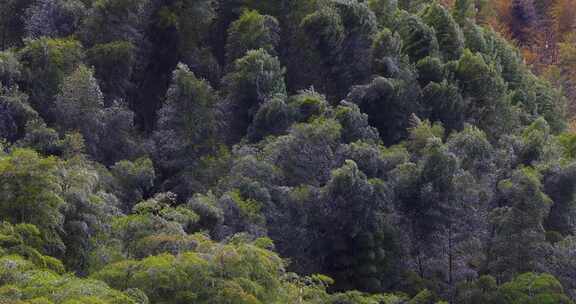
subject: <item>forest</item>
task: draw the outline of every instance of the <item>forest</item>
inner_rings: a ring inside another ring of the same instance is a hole
[[[0,0],[0,303],[15,304],[576,304],[576,37],[576,0]]]

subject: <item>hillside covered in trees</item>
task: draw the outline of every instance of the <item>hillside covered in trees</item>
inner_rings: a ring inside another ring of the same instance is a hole
[[[31,304],[444,304],[571,304],[576,302],[576,134],[566,131],[573,65],[572,57],[538,68],[525,51],[544,40],[519,27],[503,27],[509,19],[530,21],[547,1],[508,1],[533,4],[535,10],[505,11],[504,1],[354,0],[0,0],[0,303]],[[576,46],[573,34],[554,39],[560,54]],[[555,5],[552,16],[562,13],[563,22],[573,24],[575,16]]]
[[[477,22],[493,28],[518,47],[523,55],[526,63],[539,75],[548,80],[563,91],[569,98],[569,112],[573,117],[576,112],[576,60],[576,0],[482,0],[476,2],[477,13],[476,18]],[[448,8],[454,1],[444,1]],[[576,127],[576,122],[572,127]]]

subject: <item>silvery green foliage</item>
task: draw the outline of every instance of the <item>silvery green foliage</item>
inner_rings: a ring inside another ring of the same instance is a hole
[[[93,115],[98,113],[104,106],[102,93],[91,69],[83,65],[65,80],[56,99],[57,110],[67,119],[63,120],[61,124],[64,129],[71,130],[79,127],[85,124],[91,120],[100,120],[99,115]]]
[[[74,33],[77,29],[86,13],[86,8],[83,2],[78,0],[38,0],[36,3],[27,9],[26,25],[25,26],[28,38],[37,38],[42,36],[46,36],[54,38],[59,37],[65,37]]]
[[[154,180],[156,176],[152,161],[148,158],[140,158],[134,161],[123,160],[116,163],[110,170],[114,178],[113,187],[117,196],[121,199],[122,203],[121,209],[125,212],[129,212],[132,208],[134,204],[145,199],[150,193],[154,185]]]
[[[4,51],[0,53],[0,83],[1,85],[10,87],[16,84],[16,82],[21,80],[22,74],[22,67],[15,53],[11,51]]]
[[[576,297],[576,238],[573,236],[569,236],[564,239],[548,246],[542,253],[543,259],[541,267],[542,267],[542,271],[552,274],[560,281],[568,294],[572,297]]]
[[[104,176],[90,163],[81,159],[71,159],[60,168],[59,174],[62,178],[63,188],[62,196],[66,203],[64,210],[64,221],[63,228],[67,236],[64,240],[66,247],[66,265],[75,269],[80,273],[86,274],[89,267],[89,254],[97,247],[102,244],[102,240],[96,237],[110,236],[112,218],[121,214],[120,209],[120,200],[113,194],[104,189]]]
[[[407,61],[406,56],[402,54],[402,40],[397,32],[393,33],[386,27],[375,36],[372,46],[372,67],[373,71],[382,76],[387,77],[393,77],[398,75],[404,61]]]
[[[247,136],[250,140],[255,142],[260,140],[269,135],[279,135],[285,132],[293,121],[294,118],[290,110],[291,110],[281,97],[277,97],[264,102],[255,114],[252,124],[249,126]]]
[[[27,123],[31,121],[39,118],[38,113],[32,108],[28,102],[28,96],[20,91],[17,86],[11,87],[5,87],[0,83],[0,138],[13,142],[25,136]]]
[[[538,172],[530,168],[514,169],[510,178],[499,181],[498,186],[498,195],[497,199],[498,207],[491,212],[491,222],[494,226],[494,235],[491,239],[488,251],[488,269],[493,273],[508,279],[518,273],[537,270],[538,252],[545,242],[544,220],[548,216],[552,201],[542,190],[542,186],[539,179]]]
[[[74,73],[66,78],[55,101],[55,111],[58,117],[66,117],[58,122],[58,126],[62,132],[80,132],[84,138],[88,154],[100,161],[107,163],[112,163],[132,156],[137,149],[133,134],[133,112],[120,102],[115,102],[112,106],[105,108],[103,95],[91,69],[82,64]]]
[[[302,184],[318,186],[324,185],[328,180],[330,176],[330,172],[335,164],[335,155],[338,147],[341,134],[341,127],[334,119],[319,119],[307,124],[298,124],[293,126],[289,134],[281,137],[270,146],[273,150],[271,157],[273,157],[275,165],[283,170],[285,180],[287,185],[296,186]]]
[[[399,165],[405,163],[409,160],[410,155],[406,149],[401,147],[395,147],[387,148],[382,145],[377,145],[371,142],[362,141],[358,141],[343,146],[338,150],[339,158],[353,160],[362,172],[363,172],[370,178],[379,178],[383,180],[388,180],[393,169]]]
[[[368,4],[370,8],[374,13],[379,24],[384,27],[388,27],[388,28],[392,27],[395,21],[395,15],[398,9],[399,1],[397,0],[369,0]]]
[[[551,208],[549,216],[546,221],[545,226],[548,232],[559,233],[566,236],[573,234],[576,229],[576,201],[575,197],[576,191],[576,163],[571,163],[566,165],[555,164],[545,171],[543,177],[544,191],[554,202]]]
[[[102,43],[107,43],[115,41],[127,41],[131,42],[135,45],[139,45],[143,39],[143,31],[144,21],[147,13],[146,9],[148,4],[148,0],[118,0],[114,1],[103,1],[98,4],[91,7],[83,21],[79,32],[81,39],[89,46]]]
[[[164,104],[158,113],[158,126],[153,135],[154,149],[154,159],[168,183],[176,193],[189,195],[199,182],[189,173],[199,170],[199,158],[214,152],[219,141],[217,132],[222,124],[217,106],[218,96],[207,81],[199,78],[184,64],[179,64],[173,73],[172,82],[168,90]]]
[[[134,122],[135,118],[134,112],[128,108],[127,104],[121,100],[116,100],[109,106],[102,110],[102,121],[104,128],[99,132],[101,133],[99,147],[100,149],[98,157],[103,162],[107,164],[111,164],[120,160],[127,159],[131,159],[143,153],[142,141],[137,134]]]
[[[103,122],[102,111],[104,106],[103,99],[103,95],[100,89],[91,69],[82,65],[71,75],[65,79],[55,102],[57,117],[66,117],[59,122],[60,128],[65,132],[78,131],[82,134],[86,141],[87,152],[92,155],[97,155],[98,145],[100,138],[99,134],[104,127]]]
[[[358,105],[349,102],[343,101],[339,105],[335,110],[335,117],[342,127],[341,134],[343,143],[350,143],[358,141],[374,142],[375,143],[379,142],[379,134],[376,128],[369,125],[368,116],[367,114],[361,112]]]

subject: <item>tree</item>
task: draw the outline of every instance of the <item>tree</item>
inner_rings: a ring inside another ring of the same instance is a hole
[[[116,1],[104,0],[93,3],[86,17],[83,21],[79,32],[81,39],[88,48],[96,44],[107,43],[115,41],[128,41],[136,44],[140,42],[142,38],[140,30],[142,29],[142,18],[145,12],[145,8],[146,0],[122,0]]]
[[[576,176],[576,169],[575,164],[570,164],[565,166],[557,166],[544,173],[543,183],[544,187],[544,192],[555,202],[552,206],[548,217],[545,223],[546,230],[560,233],[563,235],[569,235],[573,233],[574,229],[574,217],[576,216],[575,193],[576,190],[573,185],[573,181]]]
[[[149,158],[143,157],[134,161],[124,160],[117,162],[110,170],[115,179],[113,186],[115,189],[116,195],[121,199],[122,203],[121,209],[126,213],[132,210],[134,204],[147,198],[151,194],[156,176],[152,161]]]
[[[376,35],[372,47],[372,58],[373,60],[372,65],[374,72],[375,72],[384,77],[393,77],[398,76],[404,66],[405,61],[407,61],[402,53],[402,40],[398,33],[392,33],[389,29],[385,28]]]
[[[81,64],[77,70],[65,79],[55,102],[55,114],[59,117],[69,117],[69,119],[57,122],[61,133],[76,131],[80,132],[85,140],[88,154],[100,161],[107,163],[113,163],[121,159],[128,158],[134,155],[137,148],[132,139],[134,130],[133,123],[134,119],[133,113],[121,104],[114,103],[106,109],[104,105],[104,97],[94,76],[93,70]]]
[[[514,110],[511,108],[510,101],[506,96],[506,85],[504,81],[497,71],[495,66],[486,62],[480,54],[474,54],[468,50],[465,50],[463,55],[458,62],[455,71],[455,76],[460,82],[463,98],[471,98],[469,109],[467,116],[473,121],[490,136],[498,136],[514,125]]]
[[[140,261],[129,260],[110,265],[92,276],[119,288],[138,288],[145,291],[151,301],[169,303],[184,303],[192,300],[198,303],[253,303],[282,301],[281,276],[284,272],[284,263],[277,255],[259,246],[257,241],[253,243],[248,243],[239,239],[233,239],[231,243],[221,245],[212,241],[201,235],[193,235],[194,242],[198,245],[194,250],[178,255],[163,254],[146,258]],[[265,245],[265,240],[259,240]]]
[[[435,30],[431,27],[424,23],[420,17],[404,12],[401,16],[399,22],[398,29],[397,29],[403,41],[403,46],[402,51],[409,56],[411,62],[416,62],[427,56],[438,56],[439,46]]]
[[[86,140],[88,153],[91,155],[98,155],[98,145],[100,141],[99,134],[103,127],[102,116],[102,110],[104,106],[103,95],[91,69],[81,64],[70,76],[65,79],[55,102],[56,110],[55,108],[56,117],[67,117],[68,119],[59,121],[60,128],[64,132],[78,130]]]
[[[343,101],[335,110],[335,117],[342,127],[341,133],[342,135],[342,143],[350,143],[358,141],[375,142],[379,142],[379,135],[377,130],[373,127],[369,125],[369,119],[367,114],[360,112],[360,108],[355,104]]]
[[[194,54],[194,50],[202,46],[202,42],[210,32],[209,29],[216,16],[217,1],[213,0],[189,0],[163,1],[153,0],[154,15],[151,20],[156,22],[150,25],[149,31],[159,34],[163,31],[169,32],[176,30],[180,55],[182,60],[183,59]]]
[[[82,1],[76,0],[71,1],[53,0],[41,0],[29,7],[26,11],[27,17],[25,23],[25,27],[27,36],[33,38],[38,38],[44,36],[53,38],[64,37],[71,35],[77,30],[86,11],[85,5]]]
[[[217,108],[217,94],[205,80],[197,78],[186,65],[180,64],[174,72],[172,83],[167,93],[165,103],[159,113],[158,127],[154,135],[156,147],[155,160],[162,169],[162,174],[171,179],[177,179],[189,169],[199,170],[198,163],[200,157],[215,153],[219,139],[218,133],[220,125],[217,121],[220,117]],[[181,193],[188,193],[191,185],[181,184],[182,190],[176,190]]]
[[[525,303],[529,304],[546,302],[563,304],[564,303],[568,304],[573,302],[564,294],[563,287],[555,277],[549,274],[524,273],[518,276],[511,281],[501,286],[498,292],[498,299],[504,303],[517,304]]]
[[[376,77],[372,82],[366,85],[354,87],[348,96],[347,101],[357,104],[362,112],[370,114],[368,118],[371,126],[375,127],[379,132],[384,144],[389,145],[397,143],[402,139],[406,137],[409,124],[409,118],[412,113],[419,113],[420,109],[419,98],[419,91],[407,80]]]
[[[98,44],[87,50],[87,61],[94,66],[95,76],[98,80],[108,105],[114,100],[118,100],[124,98],[128,93],[132,87],[130,80],[132,76],[133,68],[136,58],[136,46],[130,42],[124,41],[115,41],[110,43]]]
[[[246,10],[240,17],[240,18],[231,24],[228,30],[228,36],[226,48],[226,57],[229,64],[242,57],[250,50],[263,49],[271,55],[276,56],[277,52],[276,50],[279,45],[280,35],[280,28],[278,22],[274,17],[260,14],[256,11]]]
[[[515,170],[510,178],[499,182],[498,189],[500,194],[498,208],[494,209],[492,216],[494,227],[492,240],[488,248],[488,270],[502,278],[510,278],[517,274],[536,269],[538,247],[545,241],[543,225],[545,219],[548,214],[552,202],[548,196],[542,192],[542,187],[538,174],[534,169],[524,168]]]
[[[576,241],[574,236],[569,236],[562,240],[550,245],[544,253],[546,254],[545,258],[541,261],[542,270],[555,276],[562,284],[569,296],[573,298],[576,291],[576,281],[573,274],[576,266],[574,263],[574,257],[576,254]]]
[[[282,97],[277,98],[273,98],[263,103],[255,114],[252,124],[248,127],[247,138],[253,142],[261,140],[267,136],[274,135],[279,135],[283,133],[288,129],[294,118],[288,105],[284,101]]]
[[[172,193],[159,193],[150,199],[140,202],[133,207],[131,214],[114,218],[112,225],[112,234],[115,239],[120,241],[121,248],[120,252],[129,257],[143,258],[163,253],[179,254],[192,249],[196,245],[193,237],[186,234],[197,231],[199,218],[197,214],[185,206],[176,206],[176,195]],[[114,245],[114,239],[110,239],[105,242],[109,245]]]
[[[426,108],[427,116],[431,121],[438,121],[442,123],[448,131],[453,130],[460,130],[463,128],[467,113],[468,105],[466,100],[461,95],[458,87],[453,84],[446,81],[439,82],[431,82],[424,87],[422,100]]]
[[[379,24],[383,26],[389,28],[393,26],[394,20],[395,15],[398,9],[398,1],[394,0],[369,0],[368,3],[369,6],[376,16]]]
[[[46,121],[50,123],[56,119],[53,112],[55,98],[65,77],[77,69],[83,57],[83,51],[79,42],[71,39],[52,39],[44,37],[35,40],[31,40],[26,43],[25,47],[20,50],[18,55],[23,67],[24,84],[22,88],[25,92],[29,94],[31,103],[33,106]]]
[[[52,303],[60,301],[68,303],[116,303],[139,304],[147,303],[146,297],[139,297],[140,292],[136,290],[124,293],[114,289],[103,282],[91,279],[82,279],[68,274],[64,275],[47,267],[35,265],[27,258],[17,255],[3,255],[0,258],[2,265],[0,269],[4,284],[0,290],[0,296],[3,301],[18,303]],[[51,258],[56,263],[60,263],[58,260]],[[33,284],[34,288],[29,287]]]
[[[386,208],[390,202],[386,201],[388,193],[385,185],[378,181],[369,181],[353,161],[347,160],[342,167],[333,171],[331,178],[321,190],[321,204],[315,230],[321,240],[318,245],[323,246],[317,250],[326,256],[321,258],[323,271],[334,277],[336,282],[335,288],[343,290],[353,288],[373,292],[380,291],[395,283],[398,272],[397,266],[399,262],[400,253],[394,229],[387,222]]]
[[[16,87],[3,87],[0,83],[0,138],[13,142],[25,136],[27,123],[31,121],[39,118],[38,113],[32,108],[28,102],[28,96],[23,93]]]
[[[272,56],[262,49],[248,51],[245,56],[239,59],[235,62],[233,70],[225,76],[224,81],[225,91],[227,95],[225,107],[225,114],[227,117],[229,141],[235,142],[245,135],[249,126],[262,103],[274,97],[284,98],[287,96],[286,87],[284,80],[285,69],[281,67],[279,59]]]
[[[0,83],[4,86],[10,87],[15,86],[17,82],[22,80],[22,66],[18,59],[16,54],[12,51],[4,51],[0,53]]]
[[[5,50],[11,47],[20,46],[22,43],[22,37],[24,34],[24,27],[23,25],[24,21],[22,17],[26,8],[33,2],[29,0],[22,1],[16,0],[2,0],[0,3],[0,50]]]
[[[81,275],[86,275],[91,267],[90,255],[95,249],[104,244],[103,238],[110,237],[109,224],[118,213],[118,199],[111,193],[105,190],[105,175],[96,168],[80,154],[71,157],[63,161],[58,171],[61,182],[61,197],[67,202],[62,210],[64,216],[62,237],[66,250],[63,260],[68,268]]]
[[[422,19],[427,25],[432,27],[435,31],[440,50],[445,60],[457,60],[462,54],[464,47],[464,39],[463,34],[459,26],[446,9],[438,3],[433,3],[432,5],[428,6],[422,14]]]
[[[332,1],[318,2],[319,7],[316,11],[303,18],[300,26],[304,32],[307,44],[313,46],[313,52],[308,52],[314,65],[319,63],[318,69],[321,74],[313,79],[314,86],[325,91],[329,99],[339,99],[343,98],[351,86],[367,81],[371,75],[371,59],[370,55],[373,36],[377,31],[377,24],[376,17],[365,2],[355,0],[351,1]],[[329,78],[329,82],[324,82],[323,77]]]
[[[455,0],[453,10],[454,19],[461,25],[465,24],[469,21],[474,18],[476,14],[474,1],[470,0]]]
[[[273,155],[275,162],[284,172],[287,184],[295,186],[302,184],[316,185],[317,186],[322,185],[329,179],[332,166],[333,158],[341,136],[341,127],[335,120],[331,119],[318,118],[310,123],[297,124],[293,126],[288,135],[280,138]]]
[[[65,249],[60,235],[63,221],[63,215],[61,209],[64,204],[60,191],[60,181],[57,174],[58,162],[54,157],[45,158],[30,150],[18,149],[0,158],[0,180],[3,186],[1,190],[0,201],[0,217],[14,224],[27,223],[35,225],[39,228],[46,243],[43,249],[45,253],[56,255],[62,254]]]

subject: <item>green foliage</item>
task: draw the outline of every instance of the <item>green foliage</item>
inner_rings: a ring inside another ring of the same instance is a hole
[[[441,60],[435,57],[426,57],[416,62],[416,67],[418,74],[418,80],[422,87],[424,87],[431,82],[435,82],[439,83],[443,81],[445,72],[444,71],[444,66]]]
[[[499,298],[502,299],[502,303],[518,304],[541,303],[555,303],[559,304],[564,303],[572,303],[566,295],[564,294],[562,286],[558,280],[549,274],[544,274],[526,273],[517,277],[513,280],[501,286],[499,290]]]
[[[106,109],[104,105],[104,97],[96,80],[93,70],[81,64],[70,76],[66,77],[56,98],[54,113],[60,116],[68,116],[67,120],[58,123],[61,132],[79,131],[86,141],[86,149],[89,154],[100,161],[108,163],[132,156],[134,152],[133,141],[130,137],[133,131],[132,112],[126,109],[123,105],[116,103]]]
[[[3,186],[1,190],[0,201],[0,217],[14,224],[23,223],[30,223],[35,225],[39,228],[46,243],[43,249],[44,252],[52,254],[60,254],[65,250],[59,233],[61,228],[63,218],[61,211],[64,202],[60,194],[60,182],[57,174],[58,162],[55,158],[45,158],[30,150],[18,149],[0,158],[0,182]]]
[[[246,303],[275,302],[280,300],[280,275],[283,271],[284,265],[277,255],[249,243],[235,242],[229,244],[219,245],[197,234],[194,238],[198,244],[196,250],[176,256],[166,254],[147,258],[140,261],[126,261],[108,266],[92,276],[121,288],[138,288],[146,292],[151,301],[166,303],[185,303],[192,300],[198,303]]]
[[[436,33],[436,37],[442,54],[445,60],[457,60],[461,55],[464,48],[464,38],[459,26],[448,11],[448,10],[439,4],[435,2],[427,7],[422,14],[423,21],[434,29]]]
[[[24,21],[22,17],[26,8],[30,5],[32,1],[24,0],[25,1],[13,0],[5,0],[0,3],[0,50],[5,50],[12,47],[19,46],[22,44],[22,40],[24,33]]]
[[[398,34],[399,33],[392,33],[389,29],[385,28],[376,35],[372,46],[373,70],[382,76],[389,77],[395,76],[399,73],[401,61],[403,61],[402,48],[402,40]]]
[[[133,67],[135,60],[135,45],[126,41],[116,41],[108,43],[99,44],[87,50],[86,54],[88,62],[95,67],[95,77],[100,80],[100,85],[104,94],[108,100],[112,100],[121,98],[125,96],[130,86],[129,80],[132,75]]]
[[[371,11],[366,2],[354,0],[348,1],[328,0],[330,1],[318,1],[318,7],[314,13],[310,14],[302,19],[300,26],[305,36],[305,43],[314,47],[306,54],[312,56],[311,63],[318,66],[317,71],[321,74],[313,78],[313,85],[324,88],[330,98],[344,98],[350,86],[369,80],[371,69],[370,65],[371,61],[370,55],[373,36],[377,31],[377,23],[375,14]],[[321,77],[327,77],[329,82],[324,81]]]
[[[501,134],[507,130],[514,127],[515,121],[515,111],[512,107],[509,99],[506,95],[506,84],[498,72],[495,66],[487,63],[479,53],[475,54],[468,50],[465,50],[456,67],[456,77],[460,82],[463,92],[463,97],[471,99],[469,114],[481,128],[491,136]]]
[[[133,304],[140,303],[128,295],[111,288],[103,282],[90,279],[82,279],[69,275],[61,275],[47,269],[35,266],[27,260],[17,255],[5,255],[0,258],[0,275],[2,278],[2,287],[0,287],[0,300],[10,303],[124,303]]]
[[[188,153],[198,154],[204,151],[209,151],[215,144],[215,134],[217,126],[215,108],[216,102],[214,92],[210,85],[204,80],[198,78],[191,72],[187,66],[180,64],[174,72],[173,75],[172,85],[167,93],[166,102],[160,113],[159,126],[161,133],[159,136],[167,136],[166,132],[173,132],[178,137],[172,140],[183,141]],[[163,157],[171,157],[167,155]]]
[[[442,122],[445,127],[449,130],[458,130],[462,129],[467,116],[468,104],[466,100],[461,95],[457,86],[446,81],[439,82],[431,82],[423,88],[423,102],[425,105],[428,118],[434,121]]]
[[[216,9],[217,5],[215,0],[179,0],[161,4],[158,9],[156,18],[154,21],[159,29],[176,29],[178,37],[180,49],[179,50],[182,54],[191,55],[196,48],[200,45],[203,39],[205,39],[211,25],[216,16]]]
[[[335,120],[319,118],[308,124],[297,124],[293,126],[289,134],[281,138],[276,152],[277,164],[283,171],[288,184],[293,185],[298,185],[303,183],[315,185],[321,185],[329,179],[331,159],[333,158],[338,141],[341,135],[341,127]]]
[[[50,121],[54,119],[52,111],[54,98],[56,96],[65,77],[76,69],[83,58],[83,51],[79,42],[71,39],[60,39],[40,38],[27,42],[24,48],[19,51],[19,57],[23,67],[23,76],[25,83],[24,89],[29,93],[32,105],[44,118]]]
[[[99,85],[93,75],[93,71],[88,67],[81,65],[68,77],[64,81],[60,91],[56,98],[56,111],[58,115],[70,117],[68,119],[60,123],[61,126],[64,131],[77,130],[81,130],[83,136],[93,142],[90,137],[98,133],[95,129],[100,127],[98,122],[101,118],[94,114],[104,107],[103,98]]]
[[[563,153],[566,158],[573,159],[576,157],[576,135],[569,133],[566,132],[559,135],[558,136],[558,141],[562,148]]]
[[[262,103],[274,97],[285,98],[287,95],[284,77],[285,69],[281,67],[280,62],[277,57],[273,57],[263,49],[248,51],[245,56],[237,60],[234,64],[234,68],[229,74],[225,76],[224,80],[228,106],[230,113],[224,114],[230,117],[230,136],[235,141],[246,134],[249,125]],[[240,109],[237,111],[232,111],[232,109]]]
[[[39,119],[38,113],[31,107],[28,101],[28,96],[21,92],[16,86],[12,87],[5,87],[0,84],[0,107],[2,110],[0,128],[0,137],[12,142],[23,137],[26,133],[26,125],[33,120]]]
[[[439,44],[437,39],[435,30],[431,27],[424,23],[424,21],[419,17],[403,11],[399,20],[398,31],[403,41],[403,46],[402,51],[409,56],[412,62],[416,62],[427,56],[438,56]]]
[[[566,132],[566,99],[561,91],[529,71],[520,51],[485,24],[497,26],[487,14],[486,1],[359,0],[0,0],[0,303],[169,303],[436,304],[570,303],[576,296],[576,247],[574,239],[576,216],[576,137]],[[503,1],[497,19],[518,18],[519,7],[531,7],[530,1]],[[571,95],[570,84],[550,70],[551,79]]]
[[[228,36],[226,50],[228,62],[232,63],[245,55],[247,51],[252,50],[263,49],[272,55],[276,55],[276,50],[278,46],[280,37],[280,30],[278,22],[273,16],[261,15],[256,11],[246,10],[238,20],[231,24],[228,30]]]
[[[328,56],[338,51],[345,37],[345,29],[341,18],[336,9],[332,6],[325,6],[323,9],[305,17],[303,20],[301,25],[309,35],[314,35],[316,46],[322,54]]]
[[[188,170],[212,170],[208,168],[202,168],[200,157],[208,157],[217,153],[217,145],[220,140],[217,132],[222,125],[217,107],[217,96],[206,80],[200,79],[184,64],[179,64],[173,74],[172,84],[167,93],[165,103],[159,112],[158,127],[153,137],[155,145],[154,154],[154,159],[161,171],[168,179],[168,183],[181,179],[189,174]],[[188,195],[200,181],[193,176],[180,182],[176,182],[174,191]]]
[[[139,39],[138,34],[134,33],[140,28],[140,18],[146,4],[146,0],[120,0],[116,1],[108,0],[97,0],[92,2],[90,12],[83,21],[79,33],[85,45],[90,46],[117,41],[126,41],[135,42]]]
[[[510,179],[499,181],[498,188],[502,196],[501,207],[494,209],[492,216],[496,233],[493,250],[494,258],[490,263],[494,272],[509,278],[516,274],[536,269],[536,250],[545,240],[543,228],[543,222],[550,209],[551,201],[549,197],[542,192],[542,186],[537,172],[530,168],[516,169]]]
[[[390,28],[394,23],[394,18],[398,8],[398,0],[369,0],[368,5],[375,14],[379,24],[382,26]]]
[[[348,97],[348,101],[358,104],[362,112],[373,114],[368,116],[370,124],[378,129],[381,137],[385,144],[394,144],[398,142],[407,135],[407,129],[409,122],[409,117],[414,113],[418,113],[420,110],[419,98],[417,88],[413,87],[413,83],[399,79],[394,79],[377,77],[370,83],[366,85],[354,87]]]
[[[461,25],[466,23],[475,17],[476,11],[475,5],[474,1],[470,0],[455,0],[453,11],[454,19]]]
[[[138,160],[132,161],[125,160],[118,162],[111,168],[111,172],[115,179],[114,187],[117,189],[118,196],[123,203],[123,211],[130,211],[135,203],[144,199],[144,197],[148,195],[154,186],[155,173],[152,161],[148,158],[139,158]]]
[[[14,85],[17,81],[21,80],[22,74],[22,66],[15,53],[11,51],[4,51],[0,53],[0,83],[5,86],[10,86]]]

